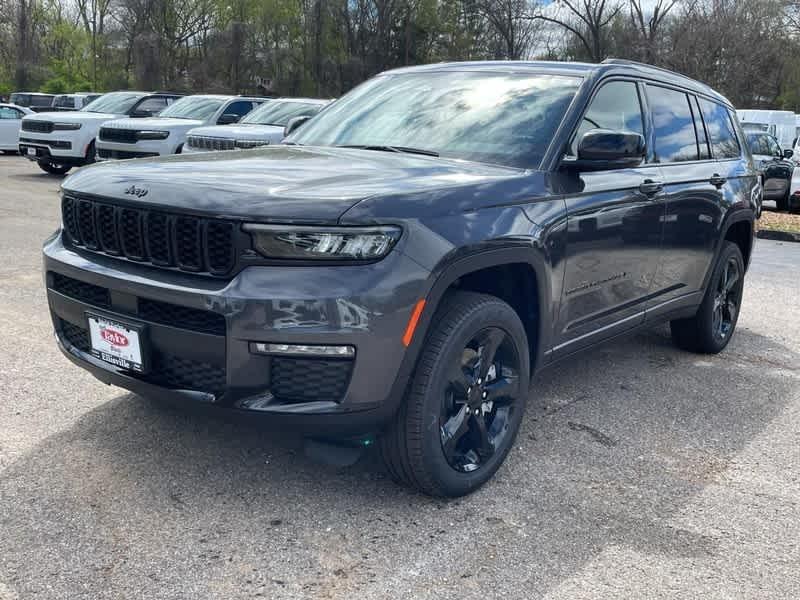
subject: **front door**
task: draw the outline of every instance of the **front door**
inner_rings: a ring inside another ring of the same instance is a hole
[[[560,308],[555,330],[554,356],[567,354],[603,338],[636,326],[644,320],[644,310],[659,260],[664,210],[660,167],[654,164],[644,164],[640,167],[581,173],[566,185],[567,233],[564,283]],[[602,85],[591,100],[572,142],[571,154],[575,155],[577,142],[585,132],[594,129],[626,130],[645,134],[645,124],[637,83],[625,80],[615,80]]]

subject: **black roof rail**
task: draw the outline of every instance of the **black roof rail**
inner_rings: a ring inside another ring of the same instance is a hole
[[[619,65],[626,65],[643,67],[656,70],[675,75],[686,77],[686,76],[666,68],[653,65],[650,64],[632,60],[609,57],[603,60],[600,64]]]

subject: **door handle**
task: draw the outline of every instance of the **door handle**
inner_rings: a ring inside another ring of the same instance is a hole
[[[639,192],[647,196],[653,196],[657,194],[663,190],[663,182],[657,181],[650,179],[646,179],[640,184],[639,188]]]
[[[719,188],[727,182],[727,178],[723,177],[718,174],[714,174],[709,180],[711,184],[718,188]]]

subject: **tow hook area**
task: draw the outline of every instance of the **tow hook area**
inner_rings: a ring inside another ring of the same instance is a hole
[[[366,449],[374,443],[374,437],[361,437],[360,438],[333,440],[314,438],[306,438],[304,444],[304,453],[306,457],[320,463],[339,468],[351,466],[359,460]]]

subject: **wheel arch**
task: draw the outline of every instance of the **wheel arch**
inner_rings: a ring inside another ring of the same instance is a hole
[[[435,314],[447,292],[452,289],[464,289],[493,295],[509,303],[519,316],[525,326],[530,349],[531,373],[540,365],[549,336],[544,325],[549,322],[546,316],[550,311],[550,284],[545,263],[542,257],[530,247],[487,250],[458,259],[436,270],[435,280],[425,298],[425,306],[402,366],[401,373],[408,375],[412,372]],[[497,287],[492,286],[492,277],[500,277]]]

